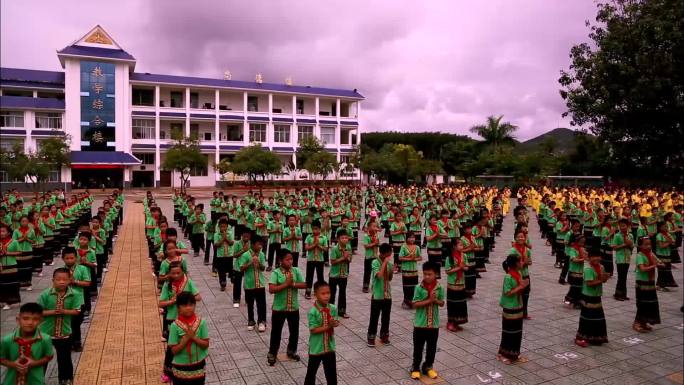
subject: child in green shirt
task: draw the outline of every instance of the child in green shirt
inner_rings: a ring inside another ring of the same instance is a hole
[[[192,213],[188,219],[188,223],[190,226],[190,239],[194,254],[194,257],[198,257],[201,249],[204,249],[205,245],[204,234],[204,226],[207,221],[206,216],[203,212],[203,204],[197,204]]]
[[[614,298],[619,301],[630,300],[627,296],[627,278],[632,250],[634,243],[633,236],[630,230],[630,224],[629,220],[625,218],[621,218],[618,223],[619,231],[614,234],[611,241],[611,247],[613,250],[615,255],[614,259],[616,264],[618,276],[614,297]]]
[[[180,292],[176,298],[176,305],[178,309],[178,318],[169,326],[168,349],[172,353],[171,366],[171,371],[173,375],[173,385],[204,384],[206,360],[208,355],[209,339],[209,333],[206,321],[195,314],[196,298],[191,292]]]
[[[221,291],[225,291],[227,283],[227,275],[232,276],[232,264],[233,258],[232,251],[232,247],[234,243],[233,234],[228,229],[228,223],[227,219],[223,218],[218,221],[218,230],[214,234],[213,244],[215,248],[214,264],[218,273],[220,288]]]
[[[610,275],[606,273],[601,263],[601,256],[595,255],[589,256],[589,265],[584,268],[582,293],[584,298],[581,310],[578,329],[575,340],[576,344],[581,347],[585,347],[591,344],[599,345],[608,342],[606,322],[601,300],[602,292],[602,286],[608,279]]]
[[[523,327],[523,314],[522,293],[529,283],[529,280],[523,279],[520,273],[522,266],[520,257],[516,254],[510,254],[502,265],[505,272],[501,295],[499,303],[502,308],[502,335],[497,357],[501,361],[507,364],[514,362],[524,362],[527,361],[520,356],[520,348],[522,339]]]
[[[85,301],[85,297],[84,292],[92,285],[92,278],[90,274],[90,270],[85,266],[78,263],[76,250],[71,247],[66,247],[62,252],[62,258],[64,262],[64,267],[70,270],[70,286],[76,295],[80,297],[81,301]],[[80,327],[84,319],[85,306],[82,306],[80,313],[72,318],[72,350],[78,352],[82,352],[81,335]]]
[[[251,249],[240,256],[237,263],[243,275],[243,285],[248,311],[248,331],[254,330],[254,326],[258,323],[258,332],[264,332],[266,327],[266,309],[265,286],[265,280],[264,271],[266,267],[266,259],[262,250],[263,244],[262,239],[258,238],[251,242]],[[255,301],[257,308],[257,323],[255,323],[254,316],[254,307]]]
[[[338,318],[337,309],[334,304],[329,304],[330,294],[330,289],[327,283],[320,279],[314,286],[314,293],[316,300],[308,313],[308,327],[310,332],[309,345],[309,356],[307,370],[305,378],[304,385],[316,385],[316,374],[322,362],[326,380],[327,385],[337,385],[337,378],[334,329],[340,325]]]
[[[446,261],[445,268],[445,272],[447,276],[447,313],[448,317],[447,326],[447,330],[451,332],[458,332],[464,330],[460,325],[464,324],[468,322],[468,318],[467,297],[465,291],[465,273],[468,269],[467,262],[467,258],[463,250],[463,242],[458,238],[455,239],[451,256]]]
[[[53,357],[53,347],[50,336],[41,332],[38,327],[42,320],[43,307],[36,303],[27,303],[22,305],[16,318],[18,326],[14,331],[2,337],[0,341],[0,365],[5,366],[7,369],[3,384],[17,384],[44,385],[45,367]]]
[[[662,262],[655,255],[652,250],[651,241],[647,236],[639,239],[638,243],[639,251],[636,258],[636,266],[635,273],[636,283],[635,287],[636,295],[636,304],[637,310],[634,322],[632,327],[636,331],[641,333],[653,330],[650,325],[660,324],[659,306],[655,282],[656,269],[662,266]]]
[[[305,246],[307,253],[306,280],[307,286],[305,293],[305,298],[310,299],[311,288],[313,283],[314,272],[317,277],[317,281],[323,281],[324,279],[323,271],[324,263],[324,256],[327,252],[328,248],[328,238],[322,234],[320,224],[316,222],[312,224],[312,234],[306,237]]]
[[[10,230],[8,224],[0,224],[0,303],[4,304],[2,310],[9,310],[11,305],[21,302],[20,291],[18,267],[16,257],[21,255],[20,247],[18,242],[10,237]]]
[[[393,268],[392,257],[393,253],[392,246],[387,243],[382,243],[379,248],[379,256],[372,262],[371,301],[370,315],[367,338],[368,337],[367,345],[370,347],[375,347],[378,324],[379,317],[381,318],[380,337],[383,344],[390,344],[389,335],[390,315],[392,302],[391,297],[391,287],[390,283],[393,277]]]
[[[282,238],[283,242],[281,252],[282,253],[290,252],[292,255],[294,267],[298,267],[298,261],[300,257],[300,253],[302,236],[302,232],[297,222],[297,216],[290,214],[287,218],[287,226],[283,230]]]
[[[337,244],[330,250],[330,261],[331,265],[329,273],[329,281],[331,293],[331,298],[330,303],[337,306],[339,315],[343,318],[350,318],[346,313],[346,291],[348,279],[350,271],[350,265],[353,253],[350,243],[350,235],[345,229],[338,229]],[[339,298],[336,303],[336,296],[339,287]]]
[[[364,262],[363,283],[362,292],[368,294],[372,268],[372,263],[376,258],[378,254],[378,249],[380,242],[380,237],[378,233],[378,223],[373,221],[374,222],[369,222],[367,226],[363,244],[364,250]]]
[[[414,347],[413,352],[413,359],[411,373],[411,378],[416,380],[420,379],[421,373],[427,376],[431,379],[435,379],[439,376],[433,367],[436,351],[439,333],[439,307],[444,306],[444,290],[439,284],[437,278],[440,268],[439,264],[429,261],[424,263],[422,268],[423,274],[423,280],[420,285],[415,287],[413,299],[413,306],[416,310],[414,321],[413,340]],[[423,350],[425,349],[425,359],[423,362]]]
[[[401,264],[401,269],[403,294],[402,309],[412,309],[412,299],[415,287],[418,283],[418,279],[417,262],[422,259],[420,247],[416,243],[416,238],[414,232],[409,232],[406,236],[406,241],[401,247],[399,253],[399,260]]]

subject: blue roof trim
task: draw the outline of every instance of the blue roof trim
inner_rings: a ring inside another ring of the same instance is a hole
[[[345,153],[353,153],[354,151],[354,149],[348,149],[342,148],[341,147],[340,152]]]
[[[160,112],[160,116],[163,117],[181,117],[185,118],[186,116],[186,114],[185,113],[175,112]]]
[[[205,78],[181,76],[141,73],[133,73],[130,77],[131,81],[158,83],[176,84],[202,86],[212,87],[235,88],[253,90],[269,91],[290,93],[345,97],[359,99],[364,99],[363,95],[352,90],[347,90],[305,86],[290,86],[283,84],[265,83],[259,84],[255,82]]]
[[[269,117],[255,116],[248,116],[247,119],[249,121],[269,121]]]
[[[160,148],[162,148],[167,149],[172,147],[172,145],[170,144],[160,144]]]
[[[0,85],[11,85],[28,87],[57,88],[64,89],[65,79],[64,72],[36,70],[15,68],[4,68],[0,67]]]
[[[223,115],[219,116],[220,121],[221,120],[236,120],[243,121],[244,119],[244,117],[242,116],[230,115]]]
[[[277,152],[293,152],[294,150],[294,148],[292,147],[274,147],[273,146],[272,151]]]
[[[39,98],[16,96],[0,96],[0,108],[16,108],[39,109],[52,109],[65,110],[65,102],[61,100],[49,98]]]
[[[33,130],[31,133],[32,136],[64,136],[65,132],[58,130]]]
[[[214,150],[215,148],[215,146],[213,145],[201,145],[199,146],[201,150]]]
[[[297,119],[297,123],[306,123],[315,124],[316,122],[316,120],[314,119]]]
[[[343,126],[359,126],[359,123],[357,122],[345,121],[341,121],[340,125],[341,124]]]
[[[245,146],[235,145],[220,145],[220,150],[239,150]]]
[[[325,151],[335,154],[337,153],[337,149],[329,148],[325,148]]]
[[[70,154],[72,164],[105,164],[128,165],[136,165],[141,164],[141,161],[128,153],[120,151],[72,151]]]
[[[320,120],[319,122],[320,124],[324,124],[337,125],[337,121],[324,120]]]
[[[130,114],[132,114],[132,116],[155,116],[155,112],[153,111],[134,111]]]
[[[155,149],[155,144],[149,144],[136,143],[132,144],[132,149]]]
[[[192,118],[196,118],[211,119],[215,119],[215,115],[211,114],[205,114],[191,113],[190,116]]]
[[[289,122],[291,123],[295,121],[291,118],[273,118],[273,121],[276,122]]]
[[[58,52],[58,55],[67,55],[99,57],[104,58],[118,60],[136,61],[134,57],[125,51],[120,49],[112,49],[96,47],[91,47],[71,45],[64,48]]]
[[[21,136],[25,136],[26,134],[26,130],[12,129],[3,129],[1,130],[0,131],[0,135],[4,135]]]

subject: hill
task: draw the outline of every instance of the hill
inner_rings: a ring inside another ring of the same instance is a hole
[[[554,143],[554,152],[560,154],[565,153],[574,147],[574,139],[576,135],[583,135],[583,133],[566,128],[557,128],[526,141],[517,143],[516,145],[516,149],[526,152],[531,152],[540,149],[541,146],[549,142]]]

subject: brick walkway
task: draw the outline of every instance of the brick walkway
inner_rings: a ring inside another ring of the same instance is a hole
[[[113,256],[94,311],[82,354],[75,374],[75,385],[151,384],[158,383],[162,365],[164,345],[161,341],[161,323],[157,305],[157,296],[154,278],[151,273],[144,230],[143,206],[139,202],[126,205],[124,224],[120,229]]]

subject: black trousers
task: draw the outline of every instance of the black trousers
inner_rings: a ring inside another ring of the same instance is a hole
[[[364,260],[363,281],[363,288],[366,289],[369,287],[370,279],[372,271],[372,266],[373,258],[365,258]]]
[[[66,338],[53,338],[52,343],[55,349],[57,359],[58,371],[58,381],[73,380],[73,364],[71,358],[71,341],[70,336]],[[46,364],[45,368],[47,368]]]
[[[72,316],[72,327],[71,342],[72,346],[81,344],[81,326],[83,322],[84,318],[84,309],[85,305],[81,305],[81,310],[78,315]]]
[[[389,333],[390,315],[392,303],[391,299],[378,299],[380,300],[373,299],[371,302],[370,319],[368,329],[368,339],[375,339],[377,334],[378,324],[379,318],[381,323],[380,330],[380,337],[388,337]]]
[[[279,256],[281,252],[281,244],[279,243],[270,243],[268,247],[268,254],[267,259],[268,267],[273,267],[274,262],[274,258],[276,262],[276,266],[280,266],[277,262]]]
[[[107,259],[108,255],[106,250],[104,250],[104,252],[96,255],[97,266],[96,270],[97,278],[96,276],[97,282],[100,282],[103,274],[103,271],[107,263]],[[91,276],[91,280],[95,280],[92,278]]]
[[[626,263],[616,263],[617,271],[617,280],[615,292],[615,296],[619,298],[623,298],[627,297],[627,277],[629,269],[630,264]]]
[[[242,283],[243,273],[239,271],[233,271],[232,277],[233,291],[233,302],[235,303],[239,303],[241,299],[242,287]]]
[[[306,268],[306,278],[307,292],[310,292],[313,285],[313,277],[315,272],[317,277],[317,281],[324,281],[323,267],[324,269],[324,262],[318,261],[307,261]]]
[[[212,257],[213,241],[214,240],[208,237],[205,241],[205,250],[204,248],[205,254],[203,263],[207,264],[209,263]]]
[[[347,278],[330,277],[329,282],[331,292],[330,303],[333,304],[337,304],[338,314],[341,316],[346,314],[346,298]],[[339,287],[339,298],[336,303],[336,295]]]
[[[254,321],[254,305],[256,301],[257,313],[257,321],[260,323],[266,323],[266,305],[265,288],[259,288],[257,289],[245,289],[245,299],[247,304],[248,316],[248,322],[253,323]]]
[[[298,344],[300,315],[298,310],[296,311],[272,311],[272,324],[270,340],[269,353],[275,356],[279,349],[282,336],[282,330],[286,320],[288,324],[289,335],[287,350],[288,353],[296,353]]]
[[[195,254],[198,255],[200,251],[200,250],[204,248],[204,234],[202,233],[195,233],[197,234],[193,234],[190,236],[191,244],[192,248]]]
[[[307,371],[304,383],[304,385],[316,385],[316,374],[321,363],[322,362],[327,385],[337,385],[336,355],[335,352],[330,352],[318,355],[310,355],[308,361]]]
[[[560,257],[561,259],[562,257],[561,264],[562,266],[560,274],[559,279],[566,280],[568,275],[569,267],[570,261],[569,263],[569,258],[565,252],[564,251]],[[561,253],[557,253],[557,258],[558,258]]]
[[[435,359],[439,330],[438,328],[413,328],[413,345],[414,343],[413,358],[412,371],[419,371],[421,370],[426,371],[432,367]],[[422,361],[424,347],[426,351],[425,362]],[[423,362],[422,367],[421,362]]]
[[[227,276],[232,272],[233,264],[233,257],[224,257],[216,258],[215,256],[214,261],[215,266],[218,273],[219,283],[221,287],[225,287],[227,284]]]

